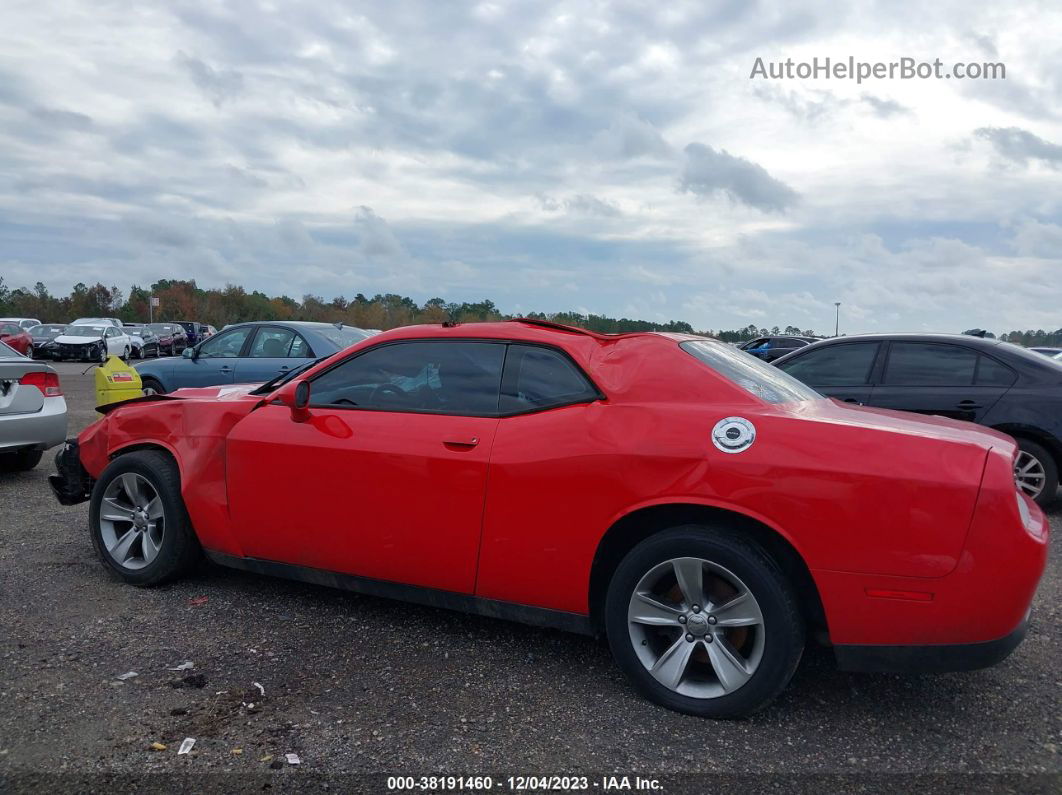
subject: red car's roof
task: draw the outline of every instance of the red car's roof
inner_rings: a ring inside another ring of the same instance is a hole
[[[532,318],[517,318],[509,321],[431,324],[405,326],[385,331],[373,339],[387,338],[406,339],[413,337],[443,337],[507,339],[558,343],[566,336],[570,341],[573,337],[607,343],[637,338],[681,340],[708,339],[695,335],[648,331],[625,332],[613,334],[597,332],[573,326]]]

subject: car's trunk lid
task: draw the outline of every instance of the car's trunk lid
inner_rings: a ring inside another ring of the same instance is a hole
[[[0,416],[38,412],[44,407],[44,394],[35,386],[20,385],[19,380],[28,373],[47,371],[47,366],[29,359],[6,357],[0,359]]]

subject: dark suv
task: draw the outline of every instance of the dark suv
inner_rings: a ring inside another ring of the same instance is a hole
[[[202,323],[191,321],[174,321],[179,325],[185,329],[187,340],[187,347],[193,347],[203,340],[208,336],[207,331],[207,326]]]
[[[774,365],[828,396],[848,402],[942,416],[974,422],[1008,433],[1018,441],[1020,450],[1014,473],[1020,487],[1043,506],[1056,497],[1062,453],[1062,364],[1013,344],[961,335],[888,334],[851,336],[818,342],[774,361]]]
[[[739,348],[765,361],[770,362],[817,341],[814,337],[786,335],[775,335],[756,338],[740,345]]]

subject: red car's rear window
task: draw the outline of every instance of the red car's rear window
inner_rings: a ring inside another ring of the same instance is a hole
[[[781,403],[823,399],[822,395],[793,377],[749,354],[724,343],[709,340],[680,342],[682,349],[729,380],[760,399],[770,403]]]

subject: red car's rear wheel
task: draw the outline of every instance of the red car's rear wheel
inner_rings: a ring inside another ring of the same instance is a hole
[[[804,625],[793,590],[778,566],[760,546],[724,529],[685,525],[650,537],[631,550],[616,569],[607,593],[605,622],[610,646],[620,666],[651,700],[676,710],[706,717],[725,718],[742,717],[764,707],[779,694],[791,678],[804,648]]]

